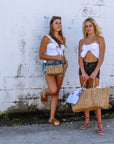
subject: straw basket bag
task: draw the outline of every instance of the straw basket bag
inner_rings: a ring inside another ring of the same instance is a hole
[[[76,104],[72,104],[72,108],[73,112],[79,112],[86,111],[90,111],[98,109],[108,109],[109,105],[109,97],[110,93],[109,88],[91,88],[84,90],[83,91],[83,86],[82,89],[79,100],[78,101]],[[95,83],[94,81],[93,83]]]
[[[52,75],[63,74],[63,68],[62,64],[58,65],[52,65],[46,66],[46,71],[47,75]]]

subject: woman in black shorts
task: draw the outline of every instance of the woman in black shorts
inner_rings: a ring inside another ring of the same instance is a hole
[[[99,35],[101,34],[100,30],[98,26],[93,18],[88,18],[84,21],[83,26],[83,33],[84,39],[81,39],[79,43],[79,76],[81,85],[82,87],[85,80],[85,86],[86,88],[90,88],[93,87],[93,80],[95,80],[95,87],[99,85],[100,72],[100,68],[104,60],[105,46],[104,38],[101,36]],[[98,126],[98,134],[103,135],[104,133],[104,131],[101,118],[101,109],[97,109],[99,110],[95,110],[96,118],[97,116]],[[85,119],[84,123],[80,126],[80,129],[85,129],[89,127],[90,126],[89,121],[89,111],[85,111],[84,113],[85,115]]]

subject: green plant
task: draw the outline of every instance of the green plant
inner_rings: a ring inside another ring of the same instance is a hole
[[[105,116],[110,116],[110,113],[106,113]]]
[[[10,121],[19,121],[21,119],[17,118],[15,118]]]
[[[37,117],[33,117],[33,120],[37,120],[38,118]]]
[[[11,126],[23,126],[23,124],[19,123],[18,124],[14,124]]]
[[[114,116],[114,113],[111,114]]]
[[[8,116],[8,112],[4,112],[3,119],[5,121],[9,121],[10,119]]]

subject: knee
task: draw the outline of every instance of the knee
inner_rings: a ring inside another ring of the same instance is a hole
[[[57,92],[57,88],[52,88],[54,89],[50,89],[50,93],[51,95],[55,95]]]

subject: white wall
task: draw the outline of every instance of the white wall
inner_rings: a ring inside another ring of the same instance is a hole
[[[78,52],[78,43],[82,36],[82,21],[89,16],[94,18],[100,26],[104,36],[106,43],[106,49],[105,60],[102,66],[101,71],[101,81],[100,83],[102,87],[111,87],[111,100],[114,96],[114,61],[114,42],[113,38],[114,34],[114,19],[113,15],[114,11],[114,1],[112,0],[56,0],[9,0],[0,1],[0,112],[2,113],[5,111],[24,111],[36,109],[49,109],[49,104],[45,107],[41,104],[40,99],[40,93],[43,87],[47,87],[46,86],[44,79],[41,68],[42,62],[38,57],[39,53],[40,41],[44,35],[48,34],[49,28],[49,24],[50,18],[54,15],[61,16],[62,18],[63,32],[66,39],[67,48],[65,53],[68,61],[69,65],[60,93],[61,105],[63,102],[63,98],[66,98],[71,91],[75,89],[75,87],[80,87],[78,75],[78,58],[77,60]]]

